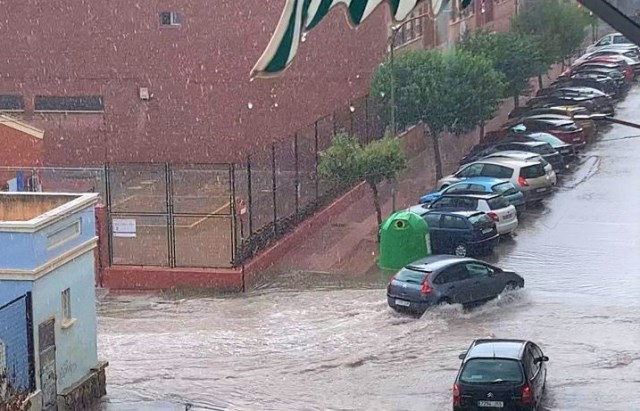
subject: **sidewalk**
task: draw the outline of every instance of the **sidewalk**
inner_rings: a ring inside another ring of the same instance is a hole
[[[367,194],[348,206],[345,211],[338,215],[329,223],[321,227],[277,261],[268,271],[268,276],[293,273],[338,274],[354,279],[371,276],[381,271],[376,266],[378,254],[377,233],[377,222],[370,191],[367,187]],[[422,152],[416,153],[409,142],[405,149],[410,158],[408,167],[398,181],[396,201],[396,211],[416,204],[420,196],[427,192],[432,191],[436,182],[433,150],[431,144],[421,147]],[[476,130],[464,136],[442,135],[440,141],[444,175],[449,174],[457,169],[459,160],[474,145],[479,142],[479,131]],[[508,113],[513,109],[513,102],[509,98],[497,112],[495,118],[486,125],[486,131],[494,130],[506,121]],[[379,189],[384,218],[391,214],[392,210],[391,190],[389,184],[383,184]],[[562,71],[558,66],[553,68],[543,80],[545,86],[552,82]],[[538,91],[537,80],[532,78],[532,97]]]

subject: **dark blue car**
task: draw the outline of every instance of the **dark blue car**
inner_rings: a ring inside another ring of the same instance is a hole
[[[438,199],[445,194],[474,194],[493,193],[502,194],[510,204],[515,206],[519,214],[526,209],[524,195],[510,182],[502,179],[490,177],[473,177],[458,183],[451,185],[440,191],[429,193],[421,197],[419,201],[420,204],[429,204]]]

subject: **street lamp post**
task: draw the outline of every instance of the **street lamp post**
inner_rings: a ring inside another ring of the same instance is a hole
[[[398,31],[408,23],[426,17],[430,18],[429,13],[425,13],[406,20],[397,25],[391,27],[391,34],[389,40],[390,53],[389,57],[389,61],[391,73],[390,89],[391,111],[391,128],[392,134],[395,138],[397,132],[396,119],[396,106],[395,102],[396,92],[395,65],[394,67],[395,53],[395,44]]]

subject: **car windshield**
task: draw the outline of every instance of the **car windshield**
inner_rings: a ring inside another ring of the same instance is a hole
[[[517,193],[517,190],[513,184],[509,182],[505,182],[496,185],[493,187],[493,191],[497,193],[501,194],[504,196],[512,195]]]
[[[545,174],[544,166],[541,163],[521,168],[520,176],[526,179],[531,178],[536,178],[543,177]]]
[[[523,380],[522,368],[518,361],[507,359],[484,359],[480,358],[470,360],[466,363],[460,376],[460,382],[468,384],[475,384],[498,383],[504,382],[511,383],[521,383]]]
[[[577,125],[574,123],[562,123],[564,124],[560,124],[555,127],[557,130],[564,131],[577,131],[578,129]]]
[[[489,199],[487,202],[488,204],[490,209],[493,210],[505,208],[509,206],[510,205],[508,201],[503,196],[500,196]]]
[[[424,280],[429,273],[424,271],[418,271],[418,267],[409,266],[401,270],[396,274],[395,279],[399,281],[411,283],[422,284]]]

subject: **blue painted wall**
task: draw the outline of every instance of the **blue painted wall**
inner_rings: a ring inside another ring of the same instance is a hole
[[[0,268],[9,269],[32,270],[45,264],[52,259],[90,240],[96,235],[95,226],[95,214],[93,206],[72,214],[62,220],[47,226],[34,234],[26,233],[0,232]],[[78,221],[81,225],[81,232],[76,236],[56,247],[51,247],[50,235]]]
[[[1,306],[19,297],[24,295],[32,290],[33,283],[30,281],[20,281],[4,280],[0,280],[0,306]]]
[[[90,251],[68,263],[36,281],[33,288],[33,317],[36,353],[40,351],[37,332],[39,324],[55,316],[56,330],[56,360],[58,391],[59,393],[85,376],[91,369],[97,365],[97,343],[96,298],[94,280],[94,253]],[[62,293],[66,288],[70,288],[71,298],[71,314],[75,321],[69,328],[63,328]],[[39,369],[39,360],[36,355],[36,370]]]
[[[13,386],[19,389],[29,391],[30,387],[29,368],[29,356],[28,335],[30,331],[27,322],[27,299],[24,297],[5,306],[0,305],[0,339],[5,346],[7,372],[9,379]]]

